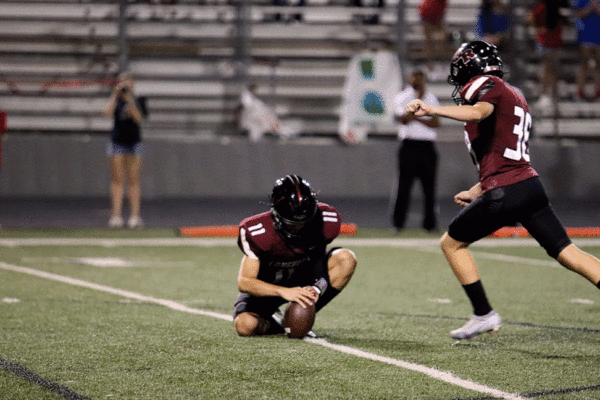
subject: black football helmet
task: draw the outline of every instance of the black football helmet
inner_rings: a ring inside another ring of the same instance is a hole
[[[271,195],[271,213],[276,231],[286,240],[299,241],[306,228],[310,225],[318,211],[316,196],[312,190],[309,183],[297,175],[288,175],[277,180]]]
[[[463,43],[455,53],[451,61],[450,70],[450,74],[448,77],[448,83],[455,86],[452,96],[455,102],[460,105],[463,102],[459,94],[462,87],[468,83],[473,77],[481,75],[494,75],[502,78],[503,74],[502,67],[503,63],[498,53],[497,47],[484,41],[472,41],[468,43]]]

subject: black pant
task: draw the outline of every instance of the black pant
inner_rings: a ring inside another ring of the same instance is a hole
[[[472,243],[494,232],[502,227],[520,222],[552,258],[556,258],[563,249],[569,245],[571,241],[551,206],[539,177],[535,177],[506,186],[492,189],[480,196],[467,207],[462,209],[449,225],[448,234],[454,239],[466,243]]]
[[[424,217],[422,225],[425,230],[433,230],[437,228],[437,223],[435,210],[436,192],[436,178],[438,157],[434,142],[429,141],[406,139],[402,141],[398,154],[399,177],[398,188],[393,216],[393,224],[396,228],[400,229],[404,227],[409,204],[413,182],[417,177],[421,182],[424,194]]]

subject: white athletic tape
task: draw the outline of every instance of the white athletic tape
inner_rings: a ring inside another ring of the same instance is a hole
[[[424,374],[433,378],[461,387],[507,400],[526,400],[522,397],[495,389],[467,380],[455,376],[450,373],[441,371],[421,365],[378,355],[349,347],[330,343],[323,339],[304,338],[305,341],[339,351],[346,354],[389,364]],[[231,322],[233,318],[229,315],[192,308],[173,301],[151,297],[132,292],[56,274],[30,268],[12,265],[0,261],[0,269],[27,274],[72,285],[91,289],[145,302],[159,304],[174,310],[194,314],[208,316]]]

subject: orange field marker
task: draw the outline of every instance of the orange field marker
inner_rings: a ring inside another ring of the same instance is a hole
[[[505,227],[498,230],[492,234],[487,237],[494,238],[524,237],[530,237],[530,235],[526,229],[521,227]],[[600,237],[600,227],[570,227],[565,229],[567,233],[570,237],[584,238],[595,237]]]

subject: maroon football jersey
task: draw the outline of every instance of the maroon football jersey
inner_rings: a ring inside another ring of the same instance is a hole
[[[315,230],[311,232],[305,244],[298,244],[294,246],[284,240],[276,231],[273,224],[273,219],[270,212],[266,212],[244,219],[240,224],[239,228],[238,245],[246,256],[260,260],[260,266],[258,278],[263,281],[289,287],[293,286],[312,285],[314,281],[313,266],[317,260],[324,256],[326,252],[326,246],[338,236],[341,226],[341,217],[335,208],[323,203],[318,203],[319,212],[314,218],[318,218]]]
[[[496,76],[483,76],[473,77],[460,92],[466,104],[474,104],[481,101],[491,103],[494,107],[494,112],[487,118],[480,122],[469,122],[465,124],[465,141],[475,163],[479,170],[479,180],[484,191],[499,187],[510,185],[538,175],[530,164],[528,141],[532,125],[532,119],[527,102],[521,92]]]

